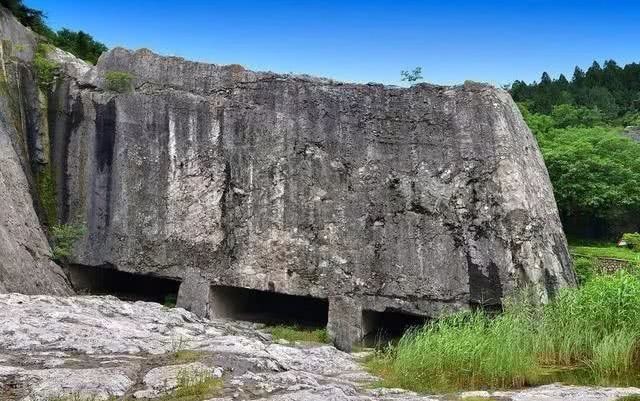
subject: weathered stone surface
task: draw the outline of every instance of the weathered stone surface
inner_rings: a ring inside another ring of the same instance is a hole
[[[194,377],[203,377],[220,378],[223,372],[221,368],[212,368],[200,362],[193,362],[195,363],[165,366],[154,368],[145,374],[143,381],[146,388],[135,392],[133,398],[155,398],[176,388],[178,384],[178,377],[182,374],[190,375]]]
[[[23,63],[32,57],[32,49],[35,42],[33,35],[18,24],[16,20],[0,7],[0,36],[2,40],[0,56],[0,80],[3,84],[0,94],[0,293],[17,292],[28,294],[70,294],[71,290],[59,266],[50,260],[51,250],[34,209],[33,188],[30,184],[31,164],[41,162],[42,149],[37,140],[38,117],[33,112],[38,103],[38,93],[30,71]]]
[[[143,400],[167,394],[175,387],[177,375],[184,371],[208,372],[215,377],[222,377],[223,389],[215,399],[228,400],[347,401],[440,401],[456,399],[452,396],[426,396],[396,389],[371,389],[374,378],[359,365],[356,357],[326,345],[294,344],[287,346],[272,343],[267,335],[244,323],[202,319],[180,308],[171,309],[147,302],[124,302],[112,297],[74,297],[30,296],[11,294],[0,296],[0,397],[3,401],[46,401],[61,395],[73,395],[80,399],[105,400],[110,394]],[[613,401],[619,396],[640,393],[638,388],[594,388],[551,385],[509,392],[487,392],[494,398],[506,401]],[[194,350],[199,359],[189,363],[179,362],[173,352],[178,350]]]
[[[575,283],[549,180],[535,141],[506,91],[479,84],[450,87],[423,85],[406,88],[345,84],[322,79],[251,72],[237,66],[220,66],[189,62],[176,57],[160,57],[146,50],[115,49],[102,56],[96,68],[80,77],[84,85],[59,84],[55,96],[54,157],[64,168],[59,178],[65,182],[60,204],[68,221],[87,222],[89,233],[75,248],[74,263],[90,266],[110,266],[132,272],[157,274],[182,279],[195,270],[214,284],[325,298],[349,297],[363,309],[382,311],[392,309],[428,316],[477,304],[497,305],[505,294],[524,284],[536,286],[543,301],[560,287]],[[135,91],[121,95],[102,90],[109,71],[125,71],[133,77]]]
[[[202,276],[197,270],[188,274],[185,274],[184,278],[179,288],[177,303],[177,306],[190,311],[201,317],[210,317],[211,313],[210,307],[210,289],[211,285],[209,280]]]

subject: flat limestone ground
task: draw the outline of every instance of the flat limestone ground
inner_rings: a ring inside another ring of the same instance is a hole
[[[419,401],[455,399],[466,394],[442,396],[422,396],[400,390],[374,389],[376,378],[365,372],[358,360],[362,355],[344,353],[331,346],[315,344],[278,344],[251,323],[201,319],[182,308],[167,308],[155,303],[122,301],[110,296],[103,297],[93,296],[64,297],[0,294],[0,400],[47,401],[67,396],[69,400],[131,400],[138,399],[179,400],[168,396],[176,393],[180,375],[190,374],[217,380],[221,387],[209,396],[189,399],[205,400],[370,401]],[[542,387],[512,392],[479,393],[497,400],[530,401],[537,400],[554,401],[575,400],[588,401],[613,400],[624,395],[640,393],[638,388],[592,388],[550,385]]]

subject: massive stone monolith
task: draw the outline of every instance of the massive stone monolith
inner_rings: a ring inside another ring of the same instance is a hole
[[[219,66],[159,56],[147,50],[131,51],[118,48],[103,54],[95,68],[79,64],[67,55],[56,53],[61,73],[48,96],[48,153],[57,188],[57,214],[62,222],[87,225],[87,235],[78,242],[70,259],[76,272],[102,268],[170,278],[182,282],[177,303],[200,314],[224,315],[235,311],[246,303],[272,304],[268,297],[283,293],[301,298],[286,298],[282,313],[323,314],[331,335],[342,349],[373,329],[385,310],[427,317],[475,306],[499,306],[503,297],[519,287],[531,286],[542,302],[558,289],[575,282],[549,179],[535,140],[507,92],[487,85],[470,83],[452,88],[422,84],[406,88],[341,83],[325,79],[249,71],[237,65]]]
[[[475,305],[498,305],[504,296],[520,286],[534,286],[543,301],[562,286],[575,283],[547,172],[535,141],[507,92],[490,86],[472,83],[454,87],[419,85],[408,88],[347,84],[317,78],[250,72],[239,66],[217,66],[158,56],[149,51],[113,50],[102,56],[96,68],[76,82],[59,85],[51,107],[59,110],[52,135],[64,189],[59,202],[67,220],[87,222],[89,233],[76,248],[74,263],[87,266],[109,266],[130,272],[158,274],[183,280],[190,298],[178,301],[206,308],[211,295],[208,285],[247,288],[327,299],[330,333],[345,345],[367,331],[362,312],[392,310],[426,316]],[[132,91],[117,94],[109,90],[116,71],[130,76]]]

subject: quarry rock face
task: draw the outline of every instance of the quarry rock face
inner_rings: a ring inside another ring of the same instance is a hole
[[[252,72],[237,66],[217,66],[158,56],[146,50],[115,49],[103,55],[95,69],[74,82],[60,84],[49,106],[58,110],[52,134],[64,189],[59,202],[66,220],[87,222],[88,234],[76,247],[73,262],[85,266],[106,266],[130,272],[159,275],[184,280],[190,294],[202,294],[197,309],[213,305],[217,286],[252,289],[328,300],[329,332],[345,345],[369,331],[362,312],[395,311],[433,317],[440,313],[476,305],[498,305],[502,297],[523,285],[533,286],[542,300],[575,281],[548,177],[536,143],[507,92],[478,83],[455,87],[420,85],[407,88],[346,84],[323,79]],[[110,91],[110,74],[126,72],[133,89],[122,94]],[[194,291],[204,281],[214,286],[212,291]]]
[[[575,280],[550,183],[537,145],[507,92],[480,83],[449,87],[422,84],[407,88],[349,84],[324,79],[248,71],[237,65],[221,66],[159,56],[147,50],[131,51],[118,48],[105,53],[94,68],[57,49],[50,54],[60,65],[59,77],[45,97],[44,105],[30,114],[46,116],[46,135],[27,134],[43,142],[26,152],[33,156],[41,148],[42,162],[51,167],[56,185],[57,215],[61,222],[86,226],[87,234],[77,242],[70,260],[74,284],[117,281],[135,293],[139,275],[168,279],[180,286],[177,303],[203,316],[243,317],[262,313],[261,307],[326,324],[331,337],[343,350],[381,324],[388,312],[427,317],[476,306],[499,306],[502,298],[521,286],[531,287],[542,302]],[[104,279],[113,272],[129,272],[127,279]],[[100,279],[89,276],[100,270]]]
[[[42,149],[36,141],[38,127],[37,120],[39,115],[37,89],[30,70],[27,64],[32,58],[31,46],[34,42],[33,36],[0,7],[0,31],[2,35],[2,52],[0,52],[0,81],[2,85],[0,92],[0,293],[19,292],[26,294],[51,294],[64,295],[72,292],[60,267],[51,260],[51,251],[35,210],[32,196],[34,183],[29,181],[31,164],[40,162]],[[25,44],[17,49],[10,43],[20,43]],[[28,131],[35,135],[29,137]]]

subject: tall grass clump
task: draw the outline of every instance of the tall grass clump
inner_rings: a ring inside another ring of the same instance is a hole
[[[503,313],[493,316],[481,311],[463,312],[442,318],[405,334],[396,346],[379,352],[368,363],[369,370],[381,376],[383,385],[406,388],[417,391],[449,391],[486,388],[514,388],[554,381],[568,380],[573,384],[637,384],[640,370],[639,340],[640,336],[640,276],[623,270],[614,274],[595,276],[581,288],[563,290],[549,305],[541,306],[529,302],[530,296],[520,296],[503,302]],[[575,371],[581,374],[558,376],[557,372]]]
[[[458,313],[409,332],[403,336],[396,347],[388,349],[369,363],[372,370],[381,374],[386,385],[407,388],[419,391],[450,391],[466,388],[479,388],[484,386],[499,387],[519,387],[525,385],[537,376],[538,368],[531,347],[531,322],[522,309],[515,309],[494,318],[481,311]]]
[[[636,375],[639,365],[637,352],[640,336],[640,278],[637,273],[621,271],[614,274],[597,276],[578,289],[564,291],[551,303],[544,307],[542,321],[537,333],[537,351],[539,359],[545,364],[567,366],[585,364],[592,373],[594,380],[600,383],[616,380],[629,375]]]

